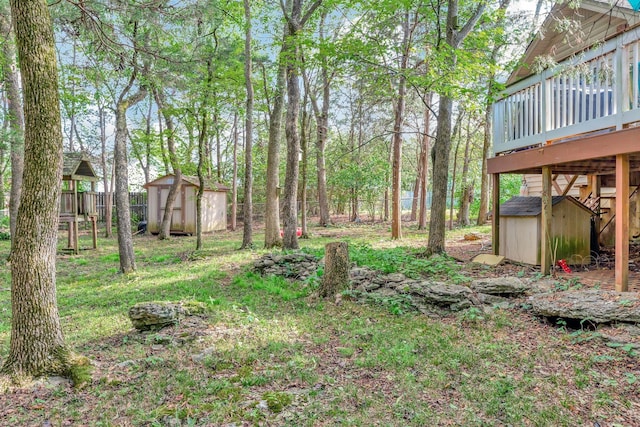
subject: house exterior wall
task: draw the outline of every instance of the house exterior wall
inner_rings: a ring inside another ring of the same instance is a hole
[[[527,196],[535,196],[540,197],[542,194],[542,175],[530,174],[526,174],[524,178],[528,192]],[[581,174],[577,179],[571,189],[567,194],[576,198],[580,197],[580,187],[588,185],[587,177]],[[569,182],[564,175],[561,175],[556,178],[556,181],[562,190],[564,191]],[[552,186],[552,195],[563,195],[558,193],[556,189]]]
[[[500,254],[511,260],[534,265],[539,265],[540,255],[539,218],[531,216],[527,217],[506,217],[502,216],[500,219]]]

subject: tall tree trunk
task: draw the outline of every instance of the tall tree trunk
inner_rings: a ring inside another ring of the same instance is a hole
[[[488,101],[485,110],[485,123],[483,137],[483,150],[482,155],[481,178],[480,200],[480,204],[477,219],[477,225],[482,225],[486,223],[488,219],[489,203],[489,176],[487,172],[487,160],[490,150],[492,138],[492,124],[493,116],[492,111],[493,105]]]
[[[196,196],[196,251],[202,250],[202,224],[203,220],[202,205],[202,201],[206,184],[204,168],[207,158],[206,150],[207,140],[207,112],[206,108],[202,108],[201,117],[200,133],[198,137],[198,156],[197,173],[199,181],[199,185]]]
[[[301,130],[301,150],[302,156],[301,163],[301,178],[300,189],[301,211],[301,238],[305,239],[309,238],[307,226],[307,189],[308,145],[309,133],[311,125],[310,122],[310,115],[307,110],[308,98],[309,92],[305,91],[302,111]]]
[[[100,105],[98,107],[100,133],[101,151],[101,164],[103,175],[104,197],[105,221],[105,238],[113,238],[112,229],[112,208],[113,210],[112,182],[111,178],[113,168],[109,168],[107,157],[106,116],[104,106]]]
[[[416,221],[419,202],[419,197],[421,185],[422,168],[423,166],[421,162],[421,147],[417,154],[417,166],[416,177],[414,182],[414,186],[412,200],[412,204],[410,216],[410,221]]]
[[[213,62],[210,57],[207,61],[207,73],[205,85],[205,92],[202,101],[200,110],[201,118],[201,123],[198,138],[198,159],[197,172],[199,185],[196,196],[196,250],[202,250],[203,243],[202,242],[203,222],[202,201],[206,185],[205,172],[205,165],[210,164],[207,152],[208,140],[208,102],[214,75]]]
[[[0,371],[16,378],[48,374],[69,375],[70,353],[65,345],[58,312],[56,297],[56,271],[55,267],[63,161],[63,137],[58,95],[58,88],[53,28],[47,3],[43,0],[11,0],[11,7],[21,68],[25,118],[24,173],[21,183],[23,190],[18,211],[11,266],[12,329],[9,353]]]
[[[456,137],[457,141],[456,148],[454,153],[453,166],[453,177],[451,181],[450,199],[449,214],[449,230],[453,229],[454,206],[456,183],[458,154],[460,146],[461,140],[461,124],[463,117],[464,112],[462,110],[458,116],[458,117],[454,126],[453,133]]]
[[[317,134],[316,149],[317,184],[319,208],[320,216],[319,225],[325,227],[331,224],[327,191],[327,184],[325,154],[328,137],[329,107],[330,109],[330,80],[326,55],[322,54],[321,62],[322,88],[322,108],[318,109],[317,103],[313,102],[316,119]],[[326,12],[322,12],[319,31],[320,41],[324,42],[324,25],[326,17]]]
[[[292,0],[291,14],[284,10],[288,27],[288,35],[283,44],[283,50],[286,60],[287,93],[288,97],[287,111],[285,125],[285,132],[287,143],[287,157],[283,205],[283,227],[284,231],[283,244],[284,249],[298,249],[297,228],[297,192],[299,172],[298,158],[300,150],[300,140],[298,132],[298,117],[300,105],[299,71],[300,55],[300,43],[298,39],[301,31],[313,12],[320,6],[323,0],[315,0],[303,17],[302,10],[302,0]]]
[[[245,60],[244,73],[246,89],[245,138],[245,170],[244,185],[243,222],[243,237],[242,248],[246,249],[253,247],[253,237],[252,233],[253,223],[253,202],[252,198],[253,182],[253,163],[252,159],[253,133],[253,117],[254,95],[252,80],[251,37],[252,38],[251,10],[249,0],[244,0],[245,24]]]
[[[471,117],[470,113],[467,118],[466,135],[465,149],[462,172],[460,181],[462,186],[461,188],[460,207],[458,214],[458,218],[459,226],[465,227],[469,225],[469,210],[472,194],[472,184],[469,183],[469,168],[470,164],[471,142],[472,138],[470,126]]]
[[[216,166],[217,182],[222,182],[222,154],[220,134],[220,121],[219,116],[216,111],[214,115],[213,119],[216,126],[215,138],[216,142]]]
[[[9,6],[5,4],[0,14],[0,31],[6,38],[2,46],[2,69],[8,107],[8,117],[11,131],[10,138],[11,182],[9,209],[10,223],[10,235],[15,237],[16,227],[16,222],[22,189],[22,181],[24,157],[24,121],[19,81],[20,76],[17,70],[16,57]],[[14,238],[11,243],[13,249]]]
[[[116,108],[116,129],[114,149],[115,191],[115,196],[117,220],[117,229],[121,272],[127,274],[132,272],[136,269],[131,226],[130,207],[128,183],[128,163],[126,145],[127,125],[126,112],[129,106],[124,98],[118,104]]]
[[[444,252],[447,189],[451,143],[451,124],[453,101],[452,95],[443,90],[440,94],[438,119],[436,140],[434,146],[433,175],[433,194],[428,243],[426,251],[427,255]],[[451,71],[456,68],[457,60],[456,51],[481,17],[485,7],[485,3],[479,3],[473,15],[463,27],[459,28],[458,15],[458,0],[448,0],[446,26],[446,45],[452,51],[447,55],[448,67]]]
[[[169,190],[165,204],[162,221],[158,237],[161,241],[170,237],[171,228],[174,211],[175,200],[180,194],[182,186],[182,172],[175,145],[175,132],[173,118],[166,105],[166,100],[162,89],[157,88],[153,88],[153,92],[156,103],[163,116],[167,133],[166,138],[168,155],[174,176],[173,182]],[[181,213],[186,208],[183,205]]]
[[[237,183],[238,175],[238,158],[237,154],[238,150],[239,134],[237,126],[238,122],[237,111],[234,115],[233,149],[233,166],[232,197],[231,224],[231,230],[235,231],[237,227],[238,187]]]
[[[449,211],[449,230],[453,229],[454,206],[455,196],[456,181],[455,179],[457,171],[457,167],[458,153],[460,145],[460,139],[458,139],[454,155],[453,164],[453,177],[451,181],[451,186],[449,200],[450,200]]]
[[[298,131],[298,119],[300,100],[299,75],[298,71],[299,47],[297,38],[301,29],[300,22],[302,11],[302,0],[293,0],[291,15],[288,21],[289,29],[289,38],[285,40],[286,50],[283,46],[287,56],[287,91],[288,99],[285,126],[285,133],[287,144],[287,156],[285,180],[283,203],[283,248],[288,249],[298,249],[297,228],[297,191],[299,171],[299,159],[300,143]]]
[[[273,98],[273,106],[270,113],[266,179],[265,224],[265,248],[269,249],[282,246],[282,240],[280,233],[279,172],[280,156],[279,156],[283,114],[284,106],[284,92],[286,80],[286,72],[285,41],[288,36],[288,25],[284,25],[283,46],[279,58],[278,71],[275,90]]]
[[[420,161],[421,166],[420,171],[421,172],[420,179],[421,183],[420,190],[420,202],[418,222],[418,229],[422,230],[426,229],[427,205],[427,187],[428,167],[428,163],[430,147],[430,123],[431,117],[430,110],[432,103],[432,93],[427,93],[425,100],[426,104],[424,114],[424,134],[422,138]]]
[[[386,178],[387,187],[385,188],[384,199],[384,215],[383,219],[386,223],[389,219],[390,213],[390,201],[391,197],[390,186],[390,177],[387,172],[385,179]],[[391,164],[393,163],[393,144],[388,148],[389,157],[388,158],[388,163]]]
[[[403,24],[403,38],[402,47],[403,51],[401,60],[398,87],[398,94],[394,110],[393,148],[392,177],[392,214],[391,235],[392,239],[402,239],[401,222],[401,216],[402,212],[401,197],[402,188],[401,177],[402,145],[402,128],[404,119],[406,80],[405,73],[408,65],[410,24],[409,23],[409,12],[405,10]]]
[[[166,146],[164,142],[164,130],[162,113],[159,108],[157,112],[158,120],[157,118],[159,137],[159,145],[161,153],[163,167],[164,169],[164,174],[170,174],[170,169],[169,158],[167,154]]]
[[[488,221],[489,201],[489,176],[487,172],[487,160],[490,151],[492,139],[493,101],[493,96],[495,92],[495,79],[496,75],[494,66],[489,68],[492,70],[488,77],[487,88],[487,101],[485,107],[485,122],[483,140],[481,177],[480,204],[477,219],[477,225],[483,225]],[[501,45],[497,45],[492,49],[490,64],[494,64],[500,51],[504,47]],[[536,10],[533,20],[534,26],[539,16],[543,0],[538,0]],[[501,0],[500,9],[505,10],[510,5],[510,0]],[[505,19],[505,14],[499,22],[503,23]]]
[[[141,85],[136,93],[128,95],[137,77],[138,71],[136,50],[133,57],[134,70],[131,75],[127,84],[123,89],[117,101],[115,114],[116,124],[114,151],[115,187],[115,196],[117,216],[117,227],[120,267],[120,271],[125,274],[133,272],[136,268],[131,227],[130,204],[129,198],[128,161],[126,142],[127,138],[127,110],[132,106],[142,101],[147,95],[146,86]],[[135,33],[138,27],[133,27]]]

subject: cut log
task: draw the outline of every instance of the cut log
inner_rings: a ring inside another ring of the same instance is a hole
[[[321,298],[333,298],[340,292],[348,287],[349,281],[350,265],[348,251],[348,246],[346,242],[335,242],[326,244],[325,251],[325,266],[323,278],[318,293]]]
[[[623,322],[632,323],[640,323],[640,294],[633,292],[623,292],[592,290],[584,291],[569,291],[534,295],[529,298],[533,312],[541,316],[583,320],[587,320],[597,323]]]

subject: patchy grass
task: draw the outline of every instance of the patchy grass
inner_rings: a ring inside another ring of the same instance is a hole
[[[328,425],[392,425],[403,426],[448,425],[482,426],[493,425],[632,425],[640,419],[638,358],[632,352],[600,345],[592,332],[570,333],[515,310],[497,310],[489,314],[470,311],[435,319],[416,313],[377,305],[361,306],[345,300],[341,305],[308,299],[315,282],[290,282],[278,277],[261,277],[250,271],[250,264],[265,251],[238,251],[241,234],[226,232],[207,237],[203,251],[194,252],[195,238],[179,237],[160,242],[152,237],[135,237],[138,272],[127,276],[119,275],[116,240],[99,239],[99,249],[78,255],[60,254],[57,262],[60,315],[68,344],[96,364],[92,381],[79,390],[69,385],[36,385],[0,396],[0,425],[91,425],[100,426],[165,425],[179,421],[184,425],[258,424],[297,426]],[[315,238],[300,241],[307,251],[321,255],[325,243],[338,239],[349,240],[352,260],[388,273],[396,271],[460,284],[469,272],[451,258],[421,259],[413,249],[397,247],[388,237],[385,225],[354,225],[314,230]],[[208,314],[156,332],[134,332],[127,317],[128,308],[139,301],[198,301]],[[0,360],[7,355],[10,332],[10,301],[8,264],[0,267]],[[401,244],[418,248],[426,243],[425,234],[409,229]],[[0,241],[0,257],[4,263],[10,244]],[[262,235],[254,236],[259,247]]]

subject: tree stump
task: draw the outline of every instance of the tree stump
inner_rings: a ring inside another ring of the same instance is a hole
[[[326,244],[325,251],[325,266],[323,278],[318,293],[321,298],[331,298],[341,291],[347,288],[349,283],[349,279],[350,265],[348,251],[348,246],[346,242],[335,242]]]

